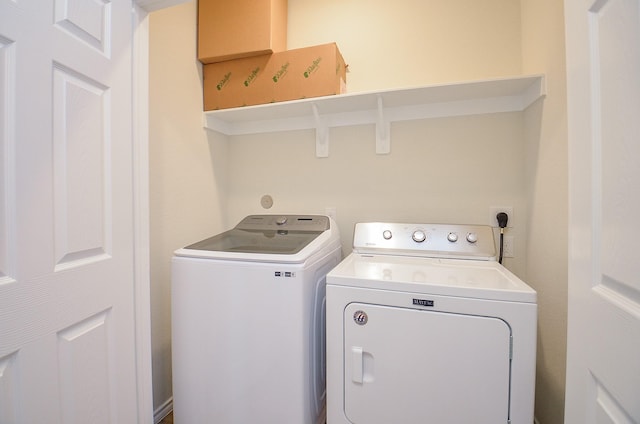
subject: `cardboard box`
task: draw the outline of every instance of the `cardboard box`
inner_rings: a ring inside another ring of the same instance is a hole
[[[269,66],[269,70],[274,87],[274,98],[276,102],[346,93],[346,64],[335,42],[327,44],[286,51],[272,55]]]
[[[316,97],[346,93],[346,64],[335,43],[326,44],[255,57],[245,58],[203,65],[204,89],[204,107],[205,111]]]
[[[198,59],[205,64],[246,57],[262,55],[286,50],[288,5],[286,0],[198,0]]]
[[[271,55],[263,55],[204,65],[203,70],[204,92],[204,111],[268,103],[273,102],[273,84],[269,79],[269,73],[268,68]]]

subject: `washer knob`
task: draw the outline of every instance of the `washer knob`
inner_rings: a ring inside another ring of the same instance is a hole
[[[476,243],[478,240],[477,234],[473,233],[468,233],[466,237],[466,240],[470,243]]]
[[[458,235],[455,233],[452,232],[448,234],[447,239],[448,241],[453,243],[457,242],[458,238]]]
[[[426,239],[426,235],[424,231],[420,230],[415,230],[412,235],[412,239],[416,242],[421,243],[425,241]]]
[[[383,238],[386,240],[388,240],[392,238],[392,232],[390,230],[387,230],[383,231]]]
[[[278,217],[275,222],[276,222],[276,224],[280,226],[285,224],[287,221],[287,217],[285,216],[281,216],[283,217]]]

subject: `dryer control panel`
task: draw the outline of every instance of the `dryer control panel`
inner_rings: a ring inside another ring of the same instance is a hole
[[[386,223],[380,222],[356,223],[354,235],[354,252],[364,253],[461,259],[490,260],[496,260],[496,251],[493,230],[490,226],[474,225],[448,224]]]

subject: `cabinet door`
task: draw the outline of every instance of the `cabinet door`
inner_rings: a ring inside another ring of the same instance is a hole
[[[507,423],[509,416],[510,360],[510,328],[504,321],[496,318],[418,310],[358,303],[352,303],[345,308],[344,319],[345,348],[344,355],[345,414],[353,424],[424,423],[465,423],[485,424]]]

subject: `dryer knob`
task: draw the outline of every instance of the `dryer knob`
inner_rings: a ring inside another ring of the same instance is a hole
[[[287,217],[285,216],[281,216],[283,217],[278,217],[275,222],[276,222],[276,224],[280,226],[280,225],[284,225],[287,221]]]
[[[467,241],[470,243],[476,243],[478,240],[477,234],[473,233],[468,233],[466,237]]]
[[[392,238],[392,232],[390,230],[387,230],[383,231],[383,238],[386,240],[388,240]]]
[[[447,237],[448,241],[453,243],[457,242],[458,238],[458,235],[456,233],[450,232]]]
[[[425,241],[426,239],[426,235],[424,231],[420,230],[415,230],[412,235],[412,239],[416,242],[421,243]]]

